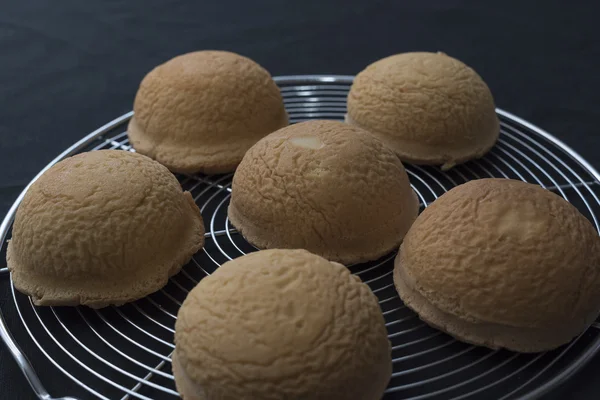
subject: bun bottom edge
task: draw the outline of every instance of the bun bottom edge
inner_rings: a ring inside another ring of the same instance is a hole
[[[537,353],[552,350],[570,341],[582,331],[567,327],[566,329],[530,328],[516,327],[486,322],[476,323],[465,320],[441,310],[430,302],[416,290],[411,287],[407,282],[405,273],[400,262],[400,252],[395,261],[393,276],[395,287],[401,299],[406,306],[417,314],[419,318],[432,327],[448,334],[458,340],[473,345],[486,347],[494,350],[503,349],[523,353]]]
[[[229,221],[238,231],[248,243],[261,250],[265,249],[284,248],[293,248],[280,245],[271,246],[268,242],[261,238],[260,230],[247,221],[236,209],[231,202],[228,208]],[[304,247],[305,249],[330,261],[339,263],[346,266],[368,262],[377,260],[385,256],[398,249],[404,237],[399,240],[395,241],[390,246],[368,253],[363,252],[359,254],[347,254],[343,256],[335,256],[330,254],[326,254],[315,249]]]
[[[347,123],[369,131],[376,137],[388,145],[394,152],[403,162],[418,165],[423,165],[440,166],[441,170],[445,171],[449,170],[455,166],[465,163],[469,161],[482,158],[486,154],[494,147],[498,139],[500,130],[499,125],[497,131],[490,141],[484,145],[476,148],[468,149],[462,153],[452,152],[455,154],[441,154],[434,149],[430,155],[420,154],[416,151],[412,153],[406,150],[400,151],[399,146],[395,146],[384,139],[386,134],[378,132],[355,121],[346,113],[343,120]],[[410,148],[408,143],[401,147]]]
[[[157,154],[160,149],[165,150],[161,144],[152,141],[142,130],[133,116],[127,128],[127,132],[130,143],[137,153],[144,155],[158,162],[174,173],[185,174],[194,174],[199,173],[207,175],[214,175],[234,172],[243,158],[243,153],[233,157],[230,156],[221,162],[210,162],[204,161],[202,155],[190,156],[183,156],[186,151],[187,147],[182,147],[178,150],[174,150],[171,157],[164,157]],[[187,162],[181,162],[178,160],[185,160],[187,157]]]

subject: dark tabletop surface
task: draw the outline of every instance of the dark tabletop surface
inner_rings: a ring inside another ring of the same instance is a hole
[[[0,0],[0,214],[4,214],[28,181],[61,151],[85,134],[131,109],[133,97],[142,76],[156,65],[178,54],[199,49],[226,49],[251,57],[275,75],[306,74],[356,74],[370,62],[393,53],[418,50],[443,51],[473,66],[488,83],[499,106],[549,131],[575,149],[595,167],[600,169],[598,121],[600,116],[600,32],[598,18],[600,8],[597,1],[504,1],[500,2],[443,0],[415,1],[282,1],[221,0],[217,1],[153,1]],[[600,399],[600,381],[597,377],[600,361],[599,355],[572,379],[546,398],[551,399]],[[0,345],[0,399],[33,399],[27,383],[4,347]],[[71,385],[39,355],[34,361],[45,385],[54,395],[68,395]],[[11,301],[7,276],[0,278],[0,307]],[[34,345],[17,331],[17,339],[27,353]],[[17,323],[16,316],[10,313],[5,316],[12,327]]]

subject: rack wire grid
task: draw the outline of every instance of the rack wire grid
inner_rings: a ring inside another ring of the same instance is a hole
[[[85,307],[36,307],[28,297],[12,289],[14,306],[7,304],[4,311],[18,314],[20,321],[39,351],[28,358],[35,360],[45,356],[80,393],[61,393],[85,398],[116,399],[169,399],[177,397],[171,367],[174,327],[177,311],[189,291],[204,277],[210,274],[224,262],[256,250],[239,235],[229,222],[226,211],[230,196],[232,174],[216,176],[177,176],[183,188],[191,192],[202,213],[207,230],[205,247],[163,289],[140,300],[123,306],[95,310]],[[392,277],[394,253],[379,260],[348,267],[370,286],[379,299],[392,345],[393,373],[384,399],[489,399],[536,398],[567,379],[600,349],[600,323],[596,323],[570,343],[556,350],[537,354],[518,354],[503,350],[491,350],[462,343],[424,323],[401,302],[394,288]],[[444,173],[439,168],[407,165],[407,171],[423,208],[452,187],[470,180],[485,177],[513,178],[538,184],[559,194],[573,204],[598,227],[598,191],[600,176],[589,164],[568,147],[546,132],[502,110],[497,110],[501,123],[501,133],[498,143],[484,158],[458,166]],[[292,123],[316,118],[342,120],[346,111],[346,98],[353,77],[312,75],[275,78],[280,87]],[[120,149],[133,152],[124,129],[132,113],[128,113],[90,134],[57,157],[47,168],[64,158],[79,152],[103,149]],[[2,322],[5,340],[40,398],[51,398]],[[6,239],[22,194],[12,207],[0,228],[0,242],[5,260]]]

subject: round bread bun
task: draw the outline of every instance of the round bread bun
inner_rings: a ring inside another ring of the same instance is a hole
[[[246,151],[262,137],[288,124],[288,119],[280,91],[268,72],[254,61],[234,53],[222,51],[199,51],[178,56],[155,68],[144,77],[134,100],[134,116],[129,123],[128,132],[130,142],[137,151],[158,161],[174,172],[215,174],[234,171]]]
[[[590,222],[572,205],[557,195],[536,185],[505,179],[480,179],[458,186],[443,195],[421,213],[406,236],[395,262],[394,280],[401,299],[425,321],[463,341],[492,348],[503,348],[520,352],[538,352],[552,349],[568,342],[594,321],[600,309],[600,238]]]
[[[163,287],[170,276],[174,275],[204,243],[204,228],[201,215],[189,192],[183,192],[177,180],[165,167],[145,156],[126,151],[112,150],[100,150],[76,155],[57,163],[40,176],[30,187],[17,210],[7,253],[7,262],[15,287],[20,291],[31,296],[36,305],[68,306],[85,305],[94,308],[123,304],[143,297]]]
[[[249,242],[260,248],[303,248],[331,260],[348,264],[377,259],[397,248],[418,213],[419,204],[402,163],[383,143],[362,129],[341,122],[312,120],[286,127],[264,138],[248,151],[233,178],[231,200],[228,211],[230,221]]]
[[[380,400],[390,379],[392,367],[390,346],[383,316],[376,297],[366,284],[341,264],[330,262],[305,250],[265,250],[246,255],[223,264],[216,272],[202,280],[188,295],[178,313],[175,329],[176,348],[173,354],[173,371],[178,391],[185,400],[274,399],[298,400],[303,399],[324,400],[337,399]]]
[[[348,112],[346,118],[347,122],[365,128],[389,145],[403,161],[417,164],[442,165],[443,171],[468,160],[481,157],[493,147],[499,135],[499,124],[492,95],[487,85],[475,71],[460,61],[441,53],[414,52],[394,55],[380,60],[370,65],[356,76],[347,99]]]

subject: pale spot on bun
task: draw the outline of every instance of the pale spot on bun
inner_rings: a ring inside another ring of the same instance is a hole
[[[297,137],[289,138],[289,142],[296,146],[308,149],[312,149],[314,150],[322,148],[325,144],[317,137],[313,136],[301,136]]]
[[[546,217],[538,215],[533,204],[527,201],[523,201],[517,208],[514,204],[506,204],[498,206],[497,218],[497,222],[491,225],[491,229],[496,229],[500,237],[505,238],[511,238],[514,240],[521,241],[534,239],[544,235],[544,231],[548,228],[548,222]]]

